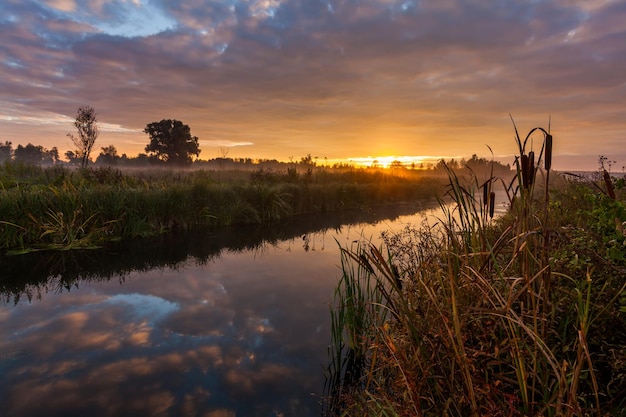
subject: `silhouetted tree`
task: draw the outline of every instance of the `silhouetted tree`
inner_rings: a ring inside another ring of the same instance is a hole
[[[191,135],[189,126],[178,120],[165,119],[158,122],[154,122],[147,125],[143,132],[150,136],[150,142],[145,149],[152,157],[169,164],[182,165],[190,164],[194,155],[197,157],[200,153],[198,137]]]
[[[222,146],[219,149],[220,156],[217,160],[220,167],[220,171],[224,169],[224,163],[227,159],[227,156],[230,150],[230,148]],[[229,160],[232,162],[232,159]]]
[[[94,109],[89,106],[81,106],[77,111],[76,117],[73,124],[76,128],[78,133],[77,137],[68,133],[67,137],[70,137],[76,148],[75,153],[81,162],[81,167],[85,168],[88,164],[91,151],[99,134],[99,130],[97,124],[97,115]]]
[[[390,163],[389,168],[392,169],[402,169],[404,168],[404,164],[399,160],[394,160]]]
[[[0,163],[2,163],[6,161],[11,160],[13,151],[12,146],[12,142],[9,141],[5,141],[4,145],[0,143]]]
[[[304,165],[314,165],[313,158],[310,153],[305,156],[306,157],[301,157],[300,163]]]
[[[74,151],[69,150],[65,153],[65,157],[70,165],[79,165],[81,162],[80,158],[78,157]]]
[[[116,165],[120,158],[118,155],[117,150],[114,145],[109,145],[109,146],[101,148],[101,151],[96,161],[97,164]]]
[[[135,157],[128,160],[133,163],[132,164],[132,165],[141,166],[146,166],[148,165],[150,161],[148,156],[144,153],[140,153]]]
[[[48,151],[42,146],[36,146],[31,143],[25,146],[17,145],[17,147],[13,153],[13,157],[15,161],[30,165],[38,165],[42,163],[47,155]]]
[[[43,160],[41,161],[45,164],[51,164],[53,165],[58,163],[60,159],[58,149],[57,147],[54,147],[49,150],[44,149]]]

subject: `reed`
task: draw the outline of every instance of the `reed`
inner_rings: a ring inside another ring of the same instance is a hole
[[[215,173],[207,171],[191,171],[185,172],[148,170],[125,172],[110,168],[72,170],[55,167],[47,168],[31,167],[20,164],[6,163],[0,167],[0,250],[12,250],[16,253],[36,249],[65,249],[94,247],[112,240],[151,236],[174,230],[184,230],[199,226],[219,227],[237,224],[254,224],[277,221],[289,217],[308,213],[325,212],[403,201],[421,201],[434,199],[439,188],[440,179],[424,177],[404,178],[377,172],[370,173],[322,172],[310,175],[280,175],[260,176],[249,173],[218,173],[221,180],[214,179]]]
[[[584,267],[568,262],[582,248],[567,246],[573,224],[559,214],[572,212],[558,205],[565,200],[553,200],[550,179],[553,139],[548,131],[537,127],[522,139],[515,128],[519,154],[515,162],[517,175],[513,181],[501,181],[510,200],[510,208],[502,218],[491,219],[493,185],[498,181],[492,176],[485,181],[461,179],[449,169],[449,201],[442,202],[442,215],[437,225],[409,226],[398,234],[384,234],[384,249],[368,245],[343,250],[343,276],[332,307],[332,354],[329,368],[328,415],[509,416],[540,416],[611,415],[625,407],[626,373],[622,354],[609,360],[609,352],[623,351],[626,344],[626,320],[619,300],[626,288],[626,264],[617,257],[610,262],[589,263]],[[352,320],[344,311],[349,308],[347,289],[357,282],[369,283],[359,299],[361,316]],[[595,241],[599,251],[608,244],[601,235],[577,228],[582,237],[580,247]],[[610,216],[617,215],[620,222],[626,221],[626,214],[613,199],[595,195],[611,207]],[[347,339],[360,341],[359,361],[348,361]],[[531,135],[540,133],[542,145],[537,154],[531,147]],[[581,186],[560,181],[562,191]],[[620,243],[626,241],[622,233]]]

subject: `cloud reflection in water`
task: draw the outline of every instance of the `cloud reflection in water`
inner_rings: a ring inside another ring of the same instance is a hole
[[[112,275],[110,280],[83,281],[69,292],[51,292],[31,303],[6,303],[0,314],[6,326],[0,328],[0,373],[0,415],[21,416],[89,415],[94,416],[144,415],[157,416],[201,415],[206,416],[260,415],[307,416],[320,415],[319,396],[323,387],[322,366],[326,359],[326,347],[329,340],[328,302],[340,271],[337,266],[339,255],[334,239],[347,246],[356,238],[373,236],[390,227],[390,222],[375,226],[356,226],[310,235],[308,250],[302,244],[301,233],[291,239],[276,241],[262,250],[223,251],[206,262],[181,262],[164,267],[125,273],[123,281]],[[399,219],[398,227],[408,220]]]
[[[294,257],[292,252],[280,251],[255,262],[254,254],[224,256],[222,261],[208,267],[198,267],[133,274],[122,288],[116,283],[82,285],[80,290],[48,296],[33,304],[20,304],[8,314],[10,322],[20,322],[22,328],[7,336],[7,344],[20,352],[18,357],[2,365],[5,377],[0,392],[6,396],[6,414],[15,416],[86,415],[103,416],[126,415],[195,415],[201,411],[227,415],[271,415],[276,410],[298,409],[305,415],[318,403],[313,397],[308,404],[301,404],[302,392],[319,391],[322,358],[312,353],[327,341],[322,339],[314,348],[285,349],[290,344],[303,343],[304,339],[290,341],[289,329],[309,324],[296,322],[300,314],[285,317],[281,302],[289,304],[303,296],[288,296],[295,289],[293,285],[262,291],[268,280],[277,279],[273,258]],[[325,321],[323,300],[329,293],[318,292],[316,305],[318,321]],[[250,282],[250,273],[260,267],[268,269]],[[295,278],[289,273],[277,282]],[[57,302],[68,297],[73,301]]]

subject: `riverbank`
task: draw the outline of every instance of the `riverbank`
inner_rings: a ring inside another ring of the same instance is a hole
[[[401,233],[385,235],[385,247],[345,248],[342,257],[343,276],[337,287],[331,317],[333,330],[327,386],[329,415],[398,416],[529,416],[626,415],[626,192],[622,179],[600,174],[595,181],[548,174],[550,168],[524,164],[531,155],[519,140],[521,153],[517,181],[511,185],[512,208],[502,218],[490,219],[488,193],[477,181],[462,184],[451,171],[449,188],[455,204],[443,207],[442,221],[436,226],[409,226]]]
[[[158,235],[173,230],[187,230],[201,226],[228,226],[238,224],[261,224],[308,213],[322,213],[406,201],[431,201],[443,191],[442,178],[403,171],[403,175],[395,175],[391,171],[355,169],[345,170],[320,170],[298,173],[294,171],[276,172],[259,170],[254,172],[152,170],[122,171],[111,167],[80,170],[57,167],[44,168],[5,162],[0,169],[0,250],[18,253],[42,249],[62,249],[91,248],[117,240]]]

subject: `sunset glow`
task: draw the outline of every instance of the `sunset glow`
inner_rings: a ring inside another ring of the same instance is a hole
[[[130,156],[143,152],[148,140],[142,131],[148,123],[167,118],[180,119],[200,138],[201,159],[218,158],[222,146],[230,149],[228,156],[288,160],[312,154],[322,161],[349,161],[370,167],[375,159],[384,167],[394,160],[419,164],[444,157],[467,158],[474,154],[491,159],[489,145],[498,159],[510,163],[515,149],[512,115],[522,134],[539,125],[547,127],[549,118],[555,139],[555,169],[595,169],[598,155],[606,155],[621,166],[626,164],[624,101],[626,94],[626,25],[626,2],[614,0],[501,1],[497,2],[385,0],[307,2],[300,0],[193,0],[182,2],[147,0],[109,0],[81,2],[73,0],[7,0],[0,7],[0,141],[58,147],[61,154],[72,147],[66,136],[72,129],[71,122],[79,106],[90,105],[98,111],[101,133],[95,148],[111,145]]]
[[[360,167],[370,167],[389,168],[392,164],[396,164],[400,163],[402,167],[416,169],[426,169],[435,164],[441,159],[449,159],[452,157],[438,156],[368,156],[366,157],[360,157],[348,158],[344,161],[336,161],[339,162],[350,163]]]

